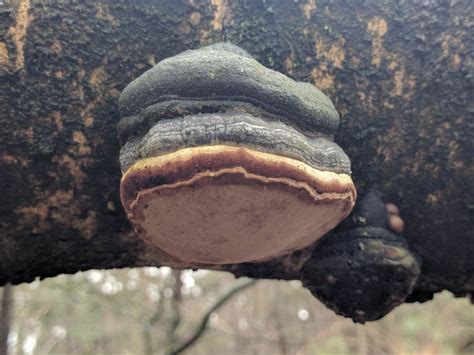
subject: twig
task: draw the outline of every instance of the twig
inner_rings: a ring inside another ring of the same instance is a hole
[[[192,345],[203,335],[206,330],[211,314],[223,305],[238,292],[243,290],[256,283],[257,280],[252,279],[244,282],[237,286],[231,289],[216,301],[207,311],[201,320],[200,324],[198,326],[191,337],[181,345],[177,346],[175,349],[170,352],[170,355],[176,355],[181,353]]]

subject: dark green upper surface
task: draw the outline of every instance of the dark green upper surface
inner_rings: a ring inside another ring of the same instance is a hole
[[[331,133],[339,126],[339,116],[332,103],[321,91],[311,84],[297,82],[282,74],[265,67],[252,58],[238,54],[226,48],[213,47],[204,49],[187,51],[176,56],[163,60],[128,85],[122,93],[119,100],[119,106],[122,117],[138,114],[141,110],[155,103],[173,100],[216,100],[248,102],[273,115],[284,117],[303,130]]]

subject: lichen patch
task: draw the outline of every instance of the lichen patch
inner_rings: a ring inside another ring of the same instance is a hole
[[[286,72],[290,75],[292,75],[293,71],[294,65],[293,55],[291,54],[285,59],[284,64]]]
[[[311,76],[316,87],[317,87],[323,91],[327,91],[333,89],[334,83],[334,77],[328,72],[327,65],[323,63],[318,67],[320,68],[314,68],[311,72]]]
[[[88,144],[87,139],[83,132],[79,131],[75,131],[74,133],[73,131],[73,142],[77,143],[78,145],[76,152],[79,155],[90,155],[91,153],[91,149],[89,145]]]
[[[388,28],[386,20],[379,17],[375,17],[368,21],[367,26],[367,31],[371,34],[372,38],[372,57],[371,64],[376,66],[378,68],[380,65],[383,58],[385,54],[385,50],[383,46],[383,38]]]
[[[425,199],[425,201],[427,204],[434,205],[438,204],[442,195],[439,191],[435,192],[432,192],[427,195]]]
[[[201,45],[206,45],[211,43],[210,38],[210,31],[205,29],[201,29],[199,32],[199,36]]]
[[[75,187],[79,189],[81,188],[87,177],[87,175],[83,172],[81,168],[81,164],[76,160],[65,154],[65,155],[53,157],[53,162],[57,164],[62,168],[66,168],[73,179],[75,183]]]
[[[63,124],[61,112],[57,111],[54,111],[52,115],[52,119],[54,123],[56,126],[57,132],[59,132],[63,130],[64,124]]]
[[[395,120],[392,127],[386,130],[383,134],[378,137],[377,152],[378,156],[382,157],[384,163],[390,163],[398,160],[403,152],[403,148],[407,146],[410,137],[406,136],[401,128],[400,120]]]
[[[2,161],[9,165],[16,165],[18,164],[24,167],[25,167],[29,164],[29,160],[26,159],[21,157],[15,156],[12,155],[7,153],[3,153],[1,157]]]
[[[8,49],[5,43],[4,42],[0,42],[0,65],[8,65],[10,61],[9,56]]]
[[[93,116],[87,116],[83,118],[85,127],[89,127],[88,128],[93,126],[94,122],[94,120]]]
[[[449,66],[451,70],[458,70],[462,64],[461,56],[465,50],[465,46],[462,42],[460,38],[453,35],[449,33],[443,33],[441,43],[442,57],[449,60]]]
[[[354,56],[349,60],[349,62],[350,66],[356,68],[360,65],[361,60],[358,57]]]
[[[392,97],[393,96],[400,96],[407,100],[410,100],[414,94],[416,82],[415,75],[406,75],[405,65],[397,60],[394,60],[388,64],[388,69],[393,72],[393,87],[390,93]]]
[[[313,13],[317,8],[316,1],[317,0],[308,0],[308,2],[303,5],[302,8],[304,16],[306,20],[310,20]]]
[[[37,234],[44,233],[52,229],[54,224],[59,224],[67,226],[72,226],[73,229],[78,230],[83,238],[90,239],[95,233],[97,226],[96,211],[88,211],[86,218],[81,218],[82,207],[82,203],[75,197],[74,190],[69,190],[58,190],[50,192],[41,191],[36,194],[39,202],[34,205],[17,208],[15,212],[19,217],[23,225],[28,226],[33,234]]]
[[[101,88],[107,80],[108,76],[106,72],[103,67],[99,67],[95,69],[94,69],[90,76],[89,80],[89,84],[93,86],[93,88],[97,90]]]
[[[198,12],[193,12],[190,16],[189,21],[192,26],[197,26],[200,22],[201,18],[201,14]]]
[[[154,54],[148,54],[147,57],[147,63],[151,66],[155,66],[157,62],[156,63],[156,58]]]
[[[213,8],[214,17],[211,23],[212,28],[216,31],[222,31],[226,24],[230,23],[232,19],[232,15],[230,11],[228,0],[210,0]]]
[[[103,102],[104,98],[106,94],[112,92],[107,90],[107,85],[114,85],[110,82],[108,74],[103,67],[98,67],[94,69],[90,75],[88,82],[94,89],[96,93],[96,95],[94,99],[87,103],[86,107],[80,112],[81,116],[86,127],[92,127],[94,123],[94,118],[91,112],[96,108],[99,103]],[[80,83],[85,76],[85,72],[79,73],[79,83]],[[83,85],[78,85],[82,98],[81,99],[82,101],[84,98],[82,86]]]
[[[345,58],[345,52],[343,48],[345,42],[344,38],[340,37],[337,41],[329,46],[325,43],[321,37],[317,37],[315,46],[316,50],[316,56],[319,61],[325,61],[331,64],[333,67],[341,69],[343,68],[343,62]]]
[[[45,203],[41,202],[33,206],[22,207],[15,210],[16,214],[20,215],[20,219],[24,225],[31,226],[31,232],[34,234],[38,234],[47,230],[48,229],[48,225],[46,221],[49,211],[48,207]]]
[[[58,40],[54,40],[53,43],[50,48],[56,54],[60,54],[62,51],[63,50],[61,42]]]
[[[54,72],[54,77],[57,79],[63,79],[65,75],[65,72],[61,70],[57,70],[59,71]]]
[[[30,0],[20,0],[15,20],[15,25],[10,28],[9,32],[12,37],[16,50],[15,63],[15,67],[17,70],[23,68],[25,59],[24,56],[24,48],[27,30],[31,20],[29,13],[30,7]]]
[[[108,22],[112,25],[114,26],[118,25],[116,20],[112,15],[107,5],[102,3],[97,3],[96,6],[96,17],[104,21]]]
[[[324,91],[328,91],[334,90],[334,85],[335,81],[333,72],[334,68],[343,69],[343,64],[346,55],[343,48],[345,41],[341,36],[336,42],[329,44],[324,42],[323,38],[316,36],[315,43],[315,47],[316,57],[318,61],[318,66],[311,71],[311,76],[315,85],[320,89]]]

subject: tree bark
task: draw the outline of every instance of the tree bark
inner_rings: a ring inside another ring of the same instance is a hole
[[[406,222],[406,236],[411,247],[423,260],[422,274],[416,288],[419,300],[445,288],[461,295],[474,290],[474,184],[472,104],[473,80],[473,2],[468,0],[408,2],[350,1],[208,1],[203,0],[75,1],[17,0],[0,5],[0,252],[0,284],[28,282],[37,277],[47,277],[89,269],[160,265],[160,260],[135,237],[121,207],[118,194],[120,173],[115,125],[118,121],[117,97],[127,84],[157,62],[185,50],[227,39],[247,50],[263,64],[301,81],[310,81],[329,95],[341,115],[342,123],[336,139],[351,158],[354,179],[361,193],[374,186],[381,190],[386,200],[397,203]],[[241,264],[226,268],[237,275],[290,279],[297,278],[301,259],[301,252],[285,259],[261,264]]]

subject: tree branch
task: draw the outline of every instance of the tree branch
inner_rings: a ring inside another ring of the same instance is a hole
[[[176,348],[170,352],[170,355],[176,355],[181,353],[188,348],[194,344],[204,333],[207,329],[207,325],[209,321],[211,314],[221,307],[223,305],[237,293],[255,284],[257,280],[251,279],[240,284],[231,289],[226,293],[219,298],[207,311],[202,318],[200,323],[196,329],[191,337],[181,345]]]

